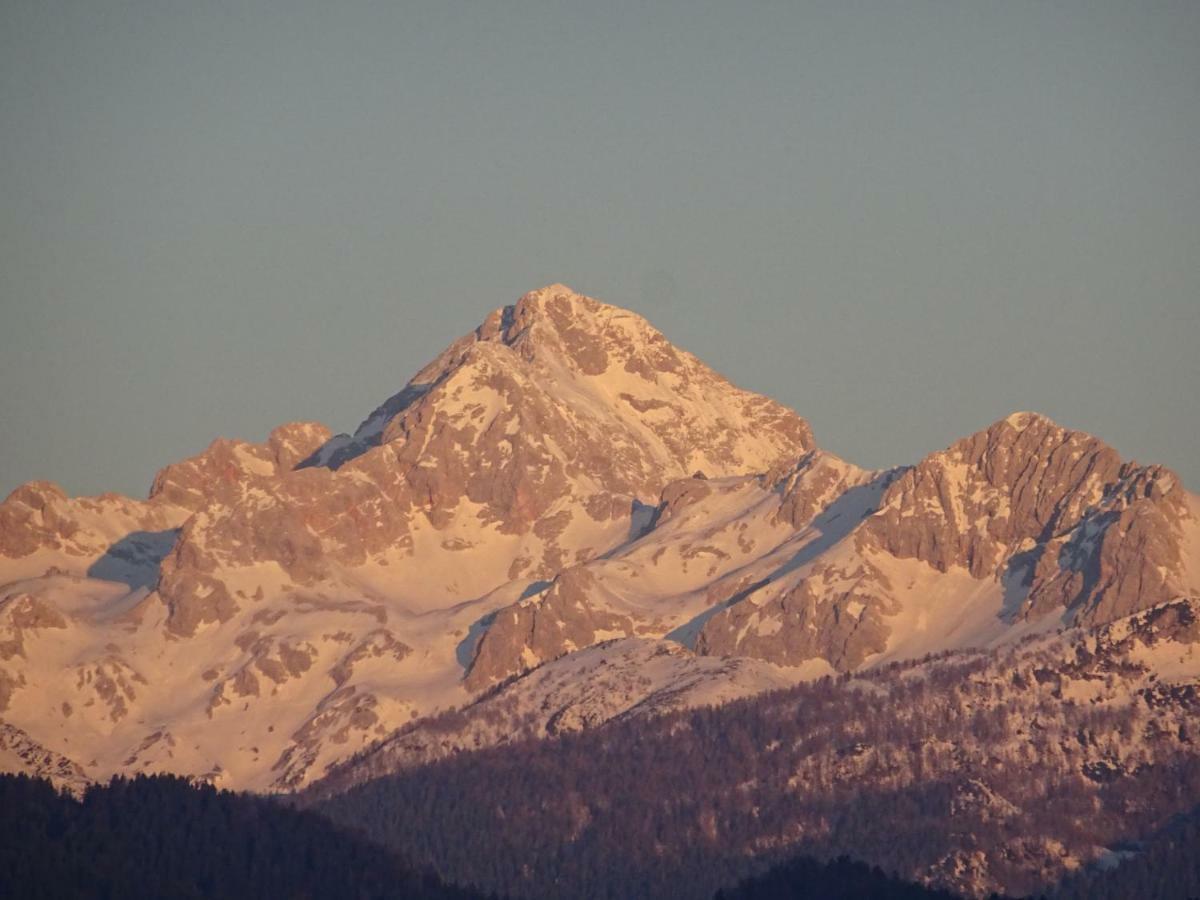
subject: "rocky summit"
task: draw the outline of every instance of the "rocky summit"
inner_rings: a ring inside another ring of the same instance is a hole
[[[1103,442],[1032,413],[1015,414],[909,467],[867,472],[818,448],[806,420],[770,399],[739,389],[631,312],[552,284],[496,311],[434,359],[346,435],[309,422],[281,425],[261,444],[218,439],[197,456],[162,468],[144,501],[112,495],[72,499],[46,481],[23,485],[0,505],[0,763],[76,786],[120,773],[171,772],[259,792],[295,790],[333,771],[352,782],[355,763],[374,774],[519,733],[535,737],[592,727],[611,719],[707,704],[944,650],[995,648],[1066,627],[1094,629],[1200,591],[1200,503],[1168,469],[1125,461]]]

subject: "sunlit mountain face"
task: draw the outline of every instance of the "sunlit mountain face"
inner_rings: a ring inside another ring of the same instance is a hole
[[[26,483],[0,504],[0,765],[78,792],[116,776],[170,773],[217,787],[292,795],[349,823],[449,880],[513,896],[601,896],[676,883],[704,896],[795,857],[857,856],[912,881],[967,894],[1033,892],[1120,856],[1128,842],[1150,842],[1199,799],[1193,722],[1200,696],[1200,502],[1169,469],[1127,461],[1099,439],[1020,411],[911,465],[868,471],[821,449],[804,418],[771,400],[736,387],[633,313],[554,284],[523,296],[450,345],[346,435],[309,422],[279,425],[262,445],[224,439],[160,471],[147,498],[71,498],[50,482]],[[905,833],[905,816],[927,830],[920,842],[888,844],[883,835]],[[599,888],[594,872],[624,865],[628,879]],[[536,851],[554,836],[563,857],[552,865]]]

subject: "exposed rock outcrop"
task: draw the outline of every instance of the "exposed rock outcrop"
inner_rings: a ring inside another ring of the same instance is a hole
[[[965,568],[976,578],[1001,577],[1028,590],[1015,615],[1026,619],[1064,607],[1085,623],[1099,624],[1161,602],[1188,590],[1181,568],[1182,523],[1190,517],[1186,493],[1176,475],[1163,467],[1123,462],[1114,450],[1090,435],[1062,428],[1043,416],[1019,412],[925,460],[903,474],[888,491],[880,511],[863,525],[862,544],[878,547],[898,557],[919,559],[944,572],[953,566]]]
[[[1123,461],[1114,450],[1090,435],[1070,430],[1034,413],[1016,413],[907,469],[881,475],[872,485],[850,488],[832,472],[825,473],[826,491],[794,491],[776,515],[797,525],[820,524],[822,506],[833,497],[882,491],[844,531],[841,546],[807,554],[795,583],[771,575],[707,622],[696,645],[703,653],[747,654],[785,665],[820,656],[842,671],[857,668],[897,645],[897,628],[935,629],[925,613],[897,620],[908,608],[924,606],[926,595],[954,588],[965,599],[992,584],[995,605],[990,628],[985,617],[957,640],[995,640],[1007,625],[1050,618],[1087,625],[1102,624],[1189,592],[1200,578],[1184,550],[1197,528],[1187,492],[1169,469]],[[912,560],[930,567],[906,568],[898,579],[896,561]],[[964,616],[948,607],[942,614],[952,623]],[[812,465],[803,460],[796,472],[805,473]]]
[[[1007,635],[1067,624],[1098,625],[1197,588],[1195,500],[1168,470],[1125,462],[1099,441],[1031,414],[1017,414],[906,469],[869,473],[816,448],[807,422],[773,401],[738,389],[631,313],[552,284],[494,312],[435,359],[346,436],[308,422],[279,426],[262,444],[222,439],[159,472],[146,501],[112,496],[72,499],[48,482],[25,484],[0,506],[0,715],[54,753],[78,758],[95,778],[121,771],[173,770],[236,787],[292,790],[393,731],[608,639],[665,638],[700,655],[645,661],[684,676],[724,677],[727,656],[790,667],[784,681],[1006,639]],[[583,727],[616,706],[593,698],[563,706],[546,733]]]
[[[0,583],[13,583],[48,623],[57,616],[70,625],[56,644],[49,625],[9,629],[0,695],[7,717],[63,740],[102,733],[96,771],[103,776],[133,758],[138,766],[169,767],[226,784],[281,787],[298,784],[387,727],[467,698],[471,690],[540,661],[643,626],[665,630],[670,621],[610,609],[578,565],[612,551],[643,530],[665,484],[698,472],[719,480],[785,466],[814,446],[805,420],[773,401],[736,388],[633,314],[552,284],[490,314],[478,328],[455,342],[363,421],[354,435],[337,435],[312,422],[281,425],[262,443],[218,439],[198,455],[161,469],[145,501],[111,496],[72,500],[51,484],[27,484],[0,506]],[[498,613],[465,660],[455,649],[488,613]],[[501,611],[543,580],[556,586],[510,611]],[[43,673],[74,672],[71,684],[63,683]],[[63,713],[45,726],[46,705]]]
[[[570,652],[618,636],[629,636],[635,632],[635,623],[628,617],[605,610],[606,591],[593,574],[583,567],[574,567],[561,573],[543,594],[500,611],[480,641],[465,682],[470,689],[477,690]]]
[[[690,355],[673,347],[641,317],[552,284],[489,316],[476,331],[458,340],[364,421],[353,437],[339,435],[316,448],[319,427],[293,426],[278,430],[263,447],[218,441],[203,456],[163,471],[152,495],[195,506],[202,495],[214,500],[184,526],[175,552],[166,562],[159,592],[172,608],[172,628],[188,634],[200,623],[225,620],[232,608],[217,586],[222,570],[273,561],[297,584],[309,585],[388,552],[414,553],[412,530],[427,525],[442,532],[465,522],[528,539],[507,561],[474,559],[479,579],[495,587],[514,577],[549,578],[571,562],[599,551],[595,540],[628,521],[637,502],[649,502],[669,480],[699,469],[720,475],[760,472],[812,447],[812,434],[804,420],[770,400],[739,390]],[[306,460],[298,469],[283,472],[278,461]]]

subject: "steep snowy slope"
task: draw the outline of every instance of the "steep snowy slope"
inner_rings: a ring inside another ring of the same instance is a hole
[[[710,617],[772,583],[777,583],[836,544],[875,507],[891,474],[866,472],[822,451],[813,450],[789,467],[778,467],[760,476],[717,479],[688,478],[670,483],[665,488],[647,534],[604,556],[564,571],[542,591],[496,613],[474,651],[467,683],[473,687],[483,687],[568,652],[614,636],[645,635],[666,636],[690,646]],[[818,654],[803,659],[779,658],[770,661],[795,666]]]
[[[562,573],[546,590],[498,613],[477,646],[467,684],[483,687],[566,652],[614,635],[668,635],[706,654],[754,657],[792,667],[819,659],[842,671],[948,649],[990,646],[1067,624],[1098,624],[1200,589],[1200,506],[1168,469],[1122,462],[1116,452],[1091,436],[1061,428],[1044,417],[1021,413],[1009,417],[906,470],[869,474],[820,451],[810,451],[794,467],[751,478],[684,480],[666,487],[651,532],[615,552]]]
[[[1101,864],[1158,832],[1174,815],[1194,808],[1200,783],[1200,746],[1195,739],[1200,697],[1200,600],[1185,598],[1161,604],[1104,626],[1071,628],[989,651],[956,651],[796,686],[709,710],[614,722],[600,729],[521,746],[467,754],[382,779],[346,766],[332,778],[343,791],[330,799],[323,783],[307,793],[325,812],[457,878],[512,897],[611,897],[615,878],[630,896],[708,896],[731,875],[760,869],[778,855],[806,853],[825,858],[846,854],[971,897],[1047,895],[1064,874],[1090,863]],[[449,743],[472,734],[470,709],[459,732],[451,721],[442,737]]]
[[[553,284],[489,315],[345,436],[308,422],[280,426],[261,444],[218,439],[200,455],[163,468],[144,502],[110,495],[71,500],[49,483],[26,484],[0,505],[0,718],[31,742],[97,779],[122,771],[173,770],[252,790],[291,790],[415,720],[466,704],[497,684],[535,672],[514,694],[539,696],[550,673],[577,671],[557,658],[615,638],[666,639],[691,649],[635,690],[661,697],[736,696],[750,689],[952,648],[992,646],[1068,623],[1096,625],[1200,588],[1200,505],[1165,468],[1126,463],[1101,442],[1031,414],[1016,414],[907,469],[867,472],[816,448],[805,421],[772,401],[740,390],[668,341],[639,316]],[[620,697],[599,703],[593,690],[578,721],[588,725],[628,712]],[[524,714],[523,703],[487,706],[489,717]],[[753,657],[767,667],[723,664],[731,657]],[[684,687],[701,670],[707,695]]]
[[[783,688],[833,672],[821,663],[791,669],[748,658],[722,659],[698,656],[672,640],[620,637],[559,658],[487,693],[465,708],[417,721],[337,767],[320,782],[320,794],[327,796],[375,776],[415,767],[447,756],[491,746],[560,735],[627,718],[658,716],[679,709],[718,705],[743,697]]]
[[[776,579],[706,622],[698,645],[703,652],[751,655],[780,662],[809,658],[815,651],[841,670],[946,649],[988,645],[1066,624],[1097,625],[1200,589],[1200,558],[1194,552],[1200,528],[1197,501],[1168,469],[1122,461],[1115,451],[1089,435],[1064,429],[1042,416],[1019,412],[896,475],[883,493],[877,508],[837,545],[786,579]],[[771,634],[764,636],[757,622],[773,622]]]
[[[179,770],[238,787],[285,789],[409,720],[470,699],[462,677],[469,650],[488,617],[572,565],[610,551],[646,525],[663,483],[699,471],[718,477],[757,472],[795,458],[812,447],[807,423],[772,401],[740,390],[667,341],[641,317],[554,286],[529,294],[450,347],[349,436],[333,437],[321,426],[298,423],[277,429],[264,445],[218,440],[201,455],[161,471],[146,502],[114,497],[70,500],[49,484],[26,485],[0,507],[0,717],[46,747],[74,760],[93,778],[130,770]]]

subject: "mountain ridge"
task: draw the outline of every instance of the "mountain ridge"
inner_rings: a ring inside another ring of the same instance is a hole
[[[48,482],[23,485],[0,504],[0,718],[19,733],[27,756],[102,778],[119,771],[169,771],[256,790],[293,790],[408,723],[465,704],[499,684],[607,640],[641,640],[696,656],[677,670],[708,672],[714,697],[738,694],[736,670],[780,666],[776,685],[967,646],[995,646],[1068,624],[1098,625],[1200,588],[1200,506],[1168,469],[1125,462],[1104,443],[1032,413],[1016,413],[910,466],[868,472],[817,447],[807,421],[769,399],[740,390],[632,313],[551,284],[491,313],[366,416],[353,434],[335,435],[320,423],[286,423],[258,444],[223,439],[159,472],[145,501],[111,495],[71,499]],[[750,659],[727,671],[704,658]]]

